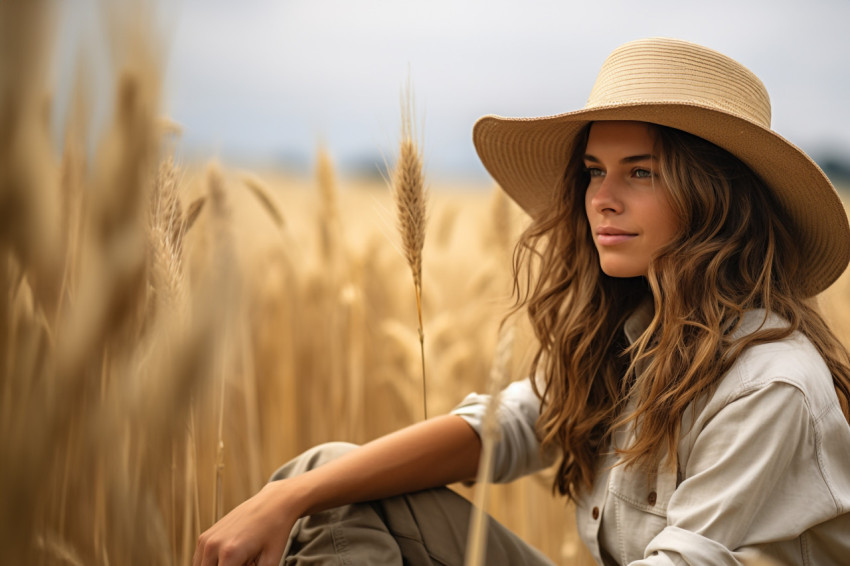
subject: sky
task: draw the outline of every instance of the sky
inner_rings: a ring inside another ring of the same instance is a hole
[[[486,177],[471,145],[471,127],[480,115],[543,116],[582,108],[604,58],[621,43],[650,36],[674,37],[700,43],[737,59],[761,77],[772,97],[773,129],[818,159],[833,157],[850,160],[850,0],[708,0],[572,1],[524,0],[160,0],[159,12],[165,52],[164,112],[184,129],[179,147],[185,155],[250,165],[271,162],[309,169],[321,142],[341,168],[374,167],[373,161],[390,160],[399,137],[402,90],[409,81],[413,93],[418,133],[423,142],[426,170],[436,175]],[[97,0],[68,1],[64,19],[66,43],[90,32]]]

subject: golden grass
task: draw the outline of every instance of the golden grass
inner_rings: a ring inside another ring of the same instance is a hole
[[[260,379],[259,386],[278,389],[280,397],[274,401],[265,394],[268,422],[260,430],[269,435],[280,457],[268,459],[269,471],[286,458],[318,442],[334,439],[362,442],[421,419],[421,391],[418,386],[419,362],[416,322],[410,315],[410,275],[407,260],[398,248],[393,227],[393,196],[384,186],[351,182],[341,187],[338,196],[343,215],[349,278],[344,290],[334,284],[322,252],[322,198],[313,181],[269,175],[265,176],[285,210],[300,211],[287,225],[297,249],[282,250],[283,243],[261,205],[249,198],[236,205],[233,223],[252,227],[252,233],[235,235],[255,243],[239,247],[250,251],[248,277],[262,287],[253,293],[255,324],[262,330],[257,337],[266,343],[270,330],[277,337],[264,355],[278,358],[256,364],[282,376],[276,380]],[[423,309],[430,328],[425,344],[429,368],[429,410],[433,415],[447,412],[471,390],[486,391],[497,349],[499,321],[510,303],[509,255],[502,247],[505,226],[521,227],[522,213],[489,187],[443,186],[432,192],[432,228],[425,240]],[[511,526],[560,562],[564,555],[574,564],[584,551],[569,530],[571,512],[549,494],[549,480],[540,475],[509,486],[491,486],[489,506],[501,521]],[[521,378],[529,349],[529,333],[520,325],[512,348],[503,343],[501,357],[509,365],[503,376],[509,379]],[[334,363],[328,359],[331,343],[339,350],[338,359],[347,360],[346,375],[332,377]],[[330,324],[327,316],[309,323],[331,301],[338,324]],[[288,451],[283,444],[287,436],[296,444]],[[290,292],[297,297],[288,306],[283,303]],[[456,486],[463,493],[472,498],[472,489]],[[292,360],[303,347],[305,357]],[[351,398],[360,399],[356,405],[349,404]],[[287,417],[288,424],[276,422]]]
[[[408,87],[408,92],[403,96],[402,109],[402,133],[398,157],[392,179],[392,190],[396,201],[398,225],[401,236],[402,250],[410,268],[412,275],[418,322],[418,334],[420,347],[423,413],[424,418],[428,418],[424,327],[422,315],[422,257],[427,222],[426,209],[427,194],[425,188],[422,155],[415,137],[412,94]]]
[[[482,566],[486,558],[487,517],[486,513],[489,506],[489,488],[492,481],[494,448],[500,440],[500,432],[497,414],[500,402],[501,392],[511,382],[508,367],[512,352],[514,329],[512,325],[503,324],[500,330],[500,336],[495,352],[488,385],[489,398],[482,425],[482,446],[473,501],[475,508],[472,514],[464,566]]]
[[[317,180],[235,173],[215,164],[199,169],[176,163],[170,150],[176,130],[159,119],[159,76],[153,33],[114,34],[129,41],[117,59],[113,116],[105,133],[91,132],[84,75],[79,75],[60,153],[53,149],[47,113],[47,2],[0,3],[0,78],[13,86],[0,92],[0,414],[0,546],[9,564],[189,564],[197,535],[222,514],[258,490],[277,466],[314,444],[330,440],[363,442],[417,421],[421,414],[419,334],[410,314],[410,270],[392,229],[392,196],[386,187],[336,180],[328,156],[320,153]],[[423,343],[428,365],[430,413],[445,413],[471,390],[485,391],[496,351],[498,322],[508,306],[510,248],[524,217],[502,194],[480,187],[439,185],[431,192],[429,234],[420,233],[421,307],[430,329]],[[489,501],[494,515],[561,564],[591,564],[575,534],[570,510],[550,496],[550,479],[542,473],[509,486],[493,486]],[[850,337],[850,277],[846,275],[823,295],[824,308],[843,337]],[[531,345],[528,330],[517,324],[513,347],[500,349],[508,380],[523,377]],[[84,150],[94,134],[101,140],[94,155]]]

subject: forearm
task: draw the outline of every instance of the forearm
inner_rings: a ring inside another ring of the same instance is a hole
[[[342,457],[321,467],[287,480],[290,492],[297,493],[299,514],[304,515],[345,504],[382,498],[475,478],[481,446],[477,435],[462,418],[455,416],[441,416],[412,426],[373,441]]]

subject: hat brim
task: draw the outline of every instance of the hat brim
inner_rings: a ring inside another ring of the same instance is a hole
[[[696,135],[730,152],[751,168],[773,192],[777,201],[794,224],[793,234],[800,239],[805,274],[804,293],[809,296],[819,293],[837,279],[850,262],[850,223],[840,197],[825,174],[808,155],[776,133],[737,115],[696,104],[655,102],[594,107],[542,118],[508,118],[490,115],[477,120],[473,130],[473,141],[482,163],[500,186],[534,219],[550,206],[554,192],[560,190],[562,177],[577,134],[588,122],[618,120],[642,121],[671,127]]]

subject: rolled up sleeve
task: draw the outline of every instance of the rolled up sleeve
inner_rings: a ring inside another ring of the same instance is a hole
[[[529,378],[511,384],[501,392],[497,416],[501,438],[494,448],[494,482],[505,483],[544,468],[549,462],[540,456],[540,446],[535,430],[536,422],[540,412],[540,400],[533,391],[531,382]],[[462,417],[481,436],[484,416],[490,395],[471,393],[450,413]]]

